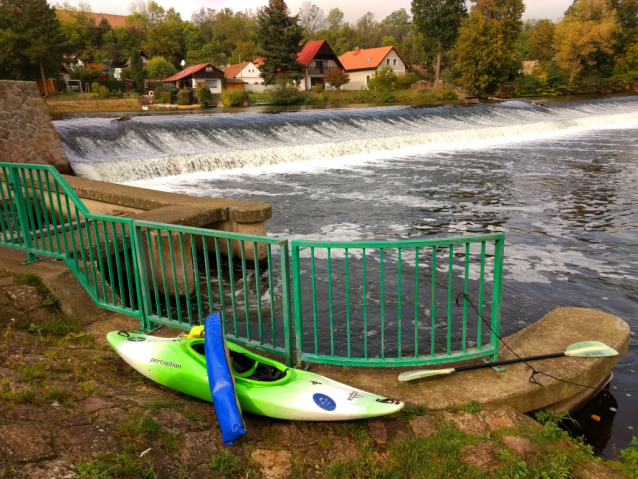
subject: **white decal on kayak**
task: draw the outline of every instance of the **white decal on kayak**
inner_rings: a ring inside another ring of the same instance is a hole
[[[170,362],[154,358],[151,358],[150,362],[151,364],[155,363],[160,364],[166,367],[171,367],[177,369],[181,369],[182,365],[172,362]]]
[[[349,395],[348,400],[348,401],[352,401],[354,399],[358,398],[362,398],[365,396],[359,395],[357,391],[354,391]]]

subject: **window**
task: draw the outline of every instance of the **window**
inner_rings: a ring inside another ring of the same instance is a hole
[[[206,80],[206,85],[210,88],[217,88],[217,80],[215,79],[211,79],[213,80]]]
[[[371,78],[371,76],[370,75],[366,75],[366,85],[367,85]]]
[[[213,70],[212,66],[207,66],[205,70],[207,71],[205,72],[212,72]]]
[[[386,59],[386,65],[390,65],[390,59],[388,59],[390,58]]]
[[[372,60],[372,57],[368,58],[369,59],[365,62],[368,63]]]
[[[393,65],[396,66],[397,64],[397,59],[393,59]]]

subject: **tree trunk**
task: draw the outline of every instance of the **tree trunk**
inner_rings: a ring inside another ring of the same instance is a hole
[[[440,74],[442,58],[442,43],[440,38],[437,39],[438,49],[437,62],[435,83],[434,88],[438,88],[440,80]]]
[[[40,59],[40,64],[41,76],[43,83],[44,94],[45,100],[45,102],[48,97],[48,90],[45,76],[42,62]]]

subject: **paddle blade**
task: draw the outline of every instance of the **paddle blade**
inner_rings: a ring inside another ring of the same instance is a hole
[[[403,373],[398,376],[399,381],[408,381],[421,378],[426,377],[445,374],[451,374],[456,370],[453,368],[448,369],[432,370],[424,370],[414,371]]]
[[[575,357],[609,357],[618,355],[618,352],[603,343],[594,341],[586,341],[573,344],[568,347],[565,353],[566,356]]]

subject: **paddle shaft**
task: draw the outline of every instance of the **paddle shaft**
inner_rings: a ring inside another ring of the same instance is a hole
[[[488,363],[478,364],[454,368],[454,372],[464,371],[491,367],[516,363],[559,357],[562,357],[566,355],[564,351],[559,353],[555,353],[543,355],[533,356],[523,358],[519,358]]]

